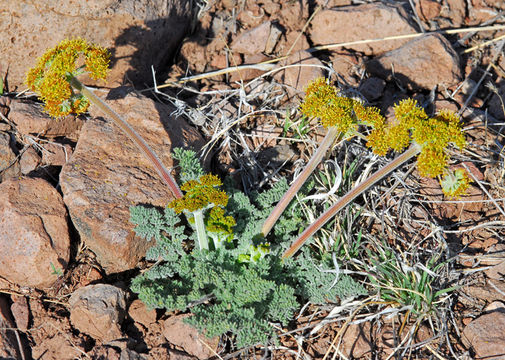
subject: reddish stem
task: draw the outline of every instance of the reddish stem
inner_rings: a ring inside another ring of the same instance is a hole
[[[95,105],[101,109],[109,118],[113,120],[116,124],[134,143],[150,161],[162,179],[169,187],[176,198],[181,198],[183,195],[179,187],[175,181],[161,161],[150,147],[138,133],[123,119],[103,101],[77,79],[73,76],[70,76],[69,80],[71,85],[78,90],[85,96]]]
[[[335,140],[339,133],[336,127],[330,127],[320,145],[306,166],[277,204],[264,223],[261,231],[264,237],[268,234],[282,213],[286,208],[304,183],[320,162],[333,142]]]
[[[359,195],[367,190],[380,180],[415,156],[420,152],[420,148],[418,144],[413,143],[407,150],[389,163],[377,171],[364,181],[352,189],[341,198],[325,212],[314,222],[307,227],[303,232],[284,253],[282,257],[287,258],[291,256],[298,251],[303,244],[317,231],[340,211]]]

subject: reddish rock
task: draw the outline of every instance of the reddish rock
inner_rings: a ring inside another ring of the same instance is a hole
[[[462,340],[466,347],[471,347],[475,352],[476,358],[487,359],[501,359],[505,358],[505,337],[502,335],[505,334],[505,312],[504,312],[498,310],[479,317],[466,326],[462,334]]]
[[[498,13],[495,8],[489,6],[482,0],[472,0],[472,6],[469,6],[469,14],[466,20],[466,24],[470,26],[476,26],[488,21],[496,17]],[[503,7],[503,1],[499,0],[501,4]]]
[[[8,304],[6,299],[5,299],[4,295],[0,294],[0,359],[21,359],[20,350],[16,338],[15,332],[11,329],[15,328],[15,325],[11,317]]]
[[[288,55],[300,51],[309,49],[310,45],[305,35],[295,32],[289,32],[282,36],[276,48],[276,52],[283,55]]]
[[[10,136],[8,133],[0,132],[0,182],[6,179],[16,177],[20,175],[20,167],[19,162],[16,161],[16,155],[12,149],[10,145]]]
[[[71,146],[67,144],[52,143],[48,143],[43,145],[42,158],[42,162],[47,165],[62,166],[66,164],[71,156],[73,151]]]
[[[420,38],[412,40],[398,49],[389,52],[371,61],[367,65],[367,70],[374,75],[384,78],[389,79],[393,76],[405,86],[411,89],[427,89],[429,90],[438,85],[444,85],[448,87],[459,82],[461,78],[461,72],[459,66],[459,60],[458,56],[449,43],[444,37],[438,34],[424,36]]]
[[[70,241],[67,222],[67,213],[60,194],[47,181],[40,179],[21,178],[8,180],[0,184],[0,193],[2,197],[0,204],[0,275],[12,282],[22,286],[45,288],[51,286],[58,276],[54,272],[53,266],[59,270],[65,269],[69,260],[69,252]]]
[[[26,297],[22,296],[11,296],[13,303],[10,308],[13,316],[15,320],[17,327],[23,332],[27,330],[29,325],[29,320],[30,312],[27,301]]]
[[[122,337],[121,324],[125,315],[126,304],[124,291],[114,286],[105,284],[97,284],[80,288],[73,293],[69,299],[70,313],[70,320],[73,326],[82,332],[89,335],[99,342],[108,342]]]
[[[349,325],[342,337],[342,350],[344,354],[348,357],[359,358],[372,351],[373,347],[372,342],[370,336],[370,331],[371,327],[369,322],[361,324],[353,324]]]
[[[73,2],[55,2],[51,0],[42,0],[34,2],[30,0],[5,0],[0,2],[0,13],[9,15],[0,17],[0,23],[3,35],[0,39],[0,68],[8,72],[11,91],[18,87],[23,88],[26,71],[36,64],[36,58],[42,56],[46,49],[54,46],[65,38],[81,37],[112,50],[112,65],[108,84],[117,86],[122,83],[125,75],[134,82],[151,82],[151,66],[158,68],[165,66],[190,24],[190,2],[169,0],[96,0]]]
[[[450,20],[454,27],[459,27],[463,24],[465,20],[466,8],[466,0],[446,0],[448,6],[442,8],[440,15],[445,17]]]
[[[21,156],[19,164],[20,164],[20,170],[23,175],[25,175],[36,169],[41,162],[41,157],[33,147],[29,147]]]
[[[271,14],[271,20],[277,22],[283,26],[288,31],[294,31],[299,33],[300,31],[306,23],[309,15],[309,0],[298,0],[294,2],[285,2],[276,0],[282,5],[279,11]]]
[[[491,279],[488,279],[486,284],[482,285],[468,285],[463,287],[462,290],[464,293],[472,298],[478,299],[487,302],[499,301],[503,301],[503,294],[505,291],[505,284],[503,281],[499,281]]]
[[[246,1],[242,10],[237,15],[237,19],[240,23],[244,24],[248,24],[252,28],[257,26],[264,22],[269,18],[260,3],[253,1]]]
[[[210,349],[216,349],[220,338],[208,339],[202,335],[193,327],[184,323],[183,319],[192,315],[176,315],[169,318],[164,322],[163,333],[168,342],[180,347],[189,354],[193,355],[199,359],[207,359],[211,357],[216,353]]]
[[[274,77],[280,82],[288,86],[287,88],[291,95],[303,92],[308,83],[313,80],[324,75],[322,68],[323,66],[320,60],[314,57],[308,51],[300,51],[290,56],[279,64],[280,67],[287,66],[288,67],[276,73]]]
[[[490,278],[491,279],[500,280],[504,278],[505,278],[505,255],[504,257],[502,253],[501,257],[502,261],[497,264],[486,270],[485,271],[486,276]]]
[[[330,59],[332,63],[332,67],[335,72],[339,82],[351,87],[357,87],[359,82],[360,76],[364,70],[364,65],[361,57],[356,56],[354,53],[347,51],[343,51],[341,50],[332,52]]]
[[[233,42],[231,46],[231,50],[244,54],[250,54],[250,55],[262,53],[271,53],[280,37],[281,33],[277,26],[268,21],[263,23],[262,24],[239,35]]]
[[[80,129],[83,123],[83,120],[72,115],[56,120],[47,115],[39,104],[31,103],[26,103],[19,101],[13,101],[10,108],[9,118],[16,126],[17,131],[23,135],[34,135],[50,137],[65,137],[74,141],[77,141]]]
[[[173,195],[146,158],[126,135],[110,120],[104,119],[97,109],[91,108],[93,117],[86,122],[71,159],[65,164],[60,175],[61,190],[72,220],[82,240],[96,255],[99,262],[107,273],[119,272],[133,268],[152,243],[135,236],[132,225],[129,221],[129,209],[130,205],[147,204],[163,207],[173,199]],[[172,108],[155,102],[143,96],[134,94],[130,88],[119,88],[109,93],[108,104],[125,118],[128,123],[138,132],[153,149],[168,169],[172,166],[171,150],[175,147],[192,147],[198,150],[204,143],[199,133],[182,119],[171,116]]]
[[[141,300],[137,299],[130,304],[128,311],[129,316],[136,322],[141,324],[147,327],[151,324],[155,322],[157,317],[155,309],[148,309],[144,303]]]
[[[435,18],[440,14],[442,6],[441,4],[434,0],[421,0],[415,2],[416,9],[419,16],[423,21],[429,21]]]
[[[417,33],[417,29],[408,22],[408,18],[400,6],[394,6],[378,3],[371,3],[357,6],[350,6],[320,11],[313,19],[312,23],[312,27],[309,34],[312,41],[315,45],[320,45],[352,42],[353,41],[381,38],[403,34]],[[405,39],[382,41],[356,45],[346,45],[345,48],[365,53],[367,55],[377,55],[397,48],[409,41]]]
[[[475,186],[470,186],[466,194],[461,197],[461,200],[465,200],[469,203],[461,202],[447,202],[448,199],[444,196],[441,188],[439,182],[435,179],[424,177],[420,177],[419,182],[421,186],[420,191],[422,194],[426,196],[426,199],[435,202],[430,207],[432,215],[442,219],[450,219],[460,221],[465,221],[471,219],[477,219],[481,217],[480,213],[483,209],[483,205],[482,201],[483,193],[481,189]],[[454,169],[462,166],[456,166],[451,168]]]
[[[367,100],[372,101],[378,99],[382,94],[386,84],[385,80],[375,77],[371,77],[363,81],[363,82],[359,88],[359,90]]]
[[[503,302],[499,301],[494,301],[486,306],[484,310],[486,312],[501,311],[503,312],[505,309],[505,305]]]

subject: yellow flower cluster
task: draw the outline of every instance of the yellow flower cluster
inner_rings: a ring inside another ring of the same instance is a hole
[[[181,198],[174,200],[167,205],[177,213],[180,213],[184,211],[193,212],[200,209],[204,209],[210,205],[226,207],[228,201],[228,197],[225,192],[217,189],[216,187],[223,185],[217,176],[210,174],[200,176],[200,180],[191,180],[185,183],[181,186],[181,190],[185,191],[185,195]]]
[[[322,78],[318,78],[309,84],[306,90],[306,95],[304,100],[300,107],[302,113],[308,117],[316,117],[320,119],[321,123],[324,127],[337,127],[339,131],[345,134],[351,131],[355,131],[357,126],[354,110],[355,106],[362,106],[359,102],[344,96],[340,96],[336,88],[330,85]]]
[[[236,225],[235,219],[231,216],[225,216],[225,210],[220,207],[213,207],[209,212],[206,219],[206,227],[207,231],[226,234],[228,239],[226,240],[232,240],[233,236],[233,232],[232,228]]]
[[[37,65],[28,72],[26,78],[26,83],[31,90],[38,94],[45,104],[45,109],[50,116],[56,117],[65,116],[71,113],[79,114],[85,112],[89,106],[89,102],[84,96],[74,93],[66,77],[70,75],[76,76],[85,71],[89,73],[90,77],[97,80],[106,78],[109,62],[110,54],[106,49],[96,45],[87,43],[84,39],[76,38],[77,39],[64,40],[55,47],[49,50],[37,60]]]
[[[422,149],[417,162],[419,171],[422,176],[435,177],[441,175],[447,167],[448,157],[446,154],[446,149],[450,142],[461,150],[467,144],[461,126],[459,117],[451,111],[446,110],[440,112],[434,117],[418,122],[412,129],[412,137],[415,142],[421,145]]]
[[[325,79],[319,78],[308,85],[305,98],[300,107],[303,114],[310,117],[318,117],[324,126],[334,126],[341,132],[349,134],[349,130],[356,131],[358,125],[366,125],[372,128],[367,138],[367,144],[377,155],[385,155],[391,150],[398,152],[405,150],[413,142],[420,146],[421,150],[417,160],[417,164],[420,175],[430,177],[439,177],[445,173],[448,165],[448,157],[446,149],[450,143],[461,149],[467,144],[463,133],[458,115],[448,110],[441,111],[436,116],[429,118],[423,108],[418,105],[416,100],[410,99],[401,100],[394,108],[395,118],[388,121],[381,115],[379,109],[372,107],[365,107],[358,101],[340,96],[336,88],[326,83]],[[458,176],[452,179],[459,179],[463,188],[468,186],[462,177]]]

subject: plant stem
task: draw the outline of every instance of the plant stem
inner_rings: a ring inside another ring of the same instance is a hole
[[[325,212],[314,222],[307,227],[304,231],[283,254],[282,258],[288,258],[298,251],[301,246],[317,231],[332,218],[342,209],[358,196],[367,190],[380,180],[418,154],[421,150],[420,146],[415,143],[413,143],[408,149],[385,166],[377,171],[364,181],[352,189],[341,198]]]
[[[193,212],[192,213],[194,216],[197,235],[200,250],[209,250],[208,238],[207,237],[206,230],[203,218],[203,212],[201,209]]]
[[[179,187],[175,181],[161,161],[146,142],[143,139],[132,127],[94,93],[94,92],[81,83],[77,78],[70,74],[68,78],[71,86],[77,89],[95,105],[103,111],[109,118],[113,120],[116,124],[134,143],[150,161],[162,179],[169,187],[176,198],[181,198],[183,195]]]
[[[336,127],[329,127],[326,135],[306,166],[277,204],[264,223],[261,231],[264,237],[268,234],[282,213],[286,208],[304,183],[320,162],[335,139],[340,134]]]

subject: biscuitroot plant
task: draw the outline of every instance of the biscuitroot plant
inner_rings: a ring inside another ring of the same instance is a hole
[[[347,138],[358,135],[366,140],[366,144],[376,155],[385,155],[391,151],[402,153],[343,196],[303,231],[295,241],[283,254],[284,259],[292,256],[306,241],[338,212],[366,190],[411,159],[417,156],[417,166],[420,175],[439,179],[444,194],[450,197],[458,197],[465,193],[469,185],[469,177],[462,168],[451,171],[447,168],[449,159],[447,148],[451,143],[461,150],[466,144],[459,117],[453,112],[446,110],[439,112],[433,117],[428,117],[424,110],[412,99],[403,100],[394,106],[395,119],[386,120],[375,107],[366,107],[359,101],[342,96],[336,88],[326,83],[325,79],[317,78],[306,88],[306,96],[300,108],[302,113],[308,117],[320,118],[322,125],[328,128],[327,134],[307,166],[266,220],[262,228],[262,233],[265,237],[287,205],[326,153],[336,136]],[[367,136],[358,131],[363,127],[370,129]]]
[[[265,344],[275,341],[274,324],[278,327],[288,324],[296,310],[307,301],[319,304],[366,294],[365,288],[347,275],[336,276],[332,271],[332,259],[327,256],[317,260],[304,251],[295,259],[282,261],[280,255],[285,246],[295,237],[302,217],[301,208],[290,208],[289,218],[283,216],[277,225],[282,230],[275,243],[265,243],[258,237],[260,225],[287,188],[287,182],[279,182],[270,190],[261,194],[255,194],[250,198],[240,191],[228,189],[229,196],[219,188],[221,183],[216,176],[208,174],[188,178],[187,174],[202,174],[201,170],[194,171],[195,161],[184,161],[196,155],[193,151],[176,149],[174,155],[182,169],[181,173],[187,181],[180,188],[185,192],[184,197],[172,201],[162,212],[156,209],[137,206],[131,208],[131,222],[136,224],[135,233],[147,239],[156,239],[156,244],[147,251],[146,260],[155,262],[153,266],[132,280],[131,288],[148,307],[184,311],[190,309],[192,314],[186,321],[210,337],[231,333],[238,348],[260,343]],[[198,226],[191,215],[197,211],[202,211],[204,222]],[[203,233],[209,241],[205,244],[201,241]],[[186,213],[186,223],[180,215]]]
[[[281,216],[274,229],[275,239],[267,244],[260,235],[260,226],[287,189],[287,182],[279,182],[267,192],[249,197],[239,191],[230,188],[225,192],[221,190],[222,182],[214,175],[204,173],[194,152],[175,148],[173,156],[180,164],[181,189],[142,137],[115,112],[76,78],[85,73],[95,80],[106,78],[109,55],[107,49],[87,43],[84,39],[64,40],[44,54],[27,74],[27,84],[44,102],[46,111],[53,117],[84,113],[91,103],[98,107],[132,140],[151,162],[173,193],[175,199],[163,210],[138,206],[130,208],[131,222],[136,224],[135,232],[140,236],[157,242],[146,252],[146,259],[154,263],[132,281],[131,288],[150,308],[161,308],[171,311],[185,311],[190,309],[192,314],[186,321],[210,337],[230,333],[238,348],[259,343],[268,343],[275,339],[275,329],[288,324],[296,310],[308,301],[315,303],[334,302],[367,293],[362,285],[345,275],[337,277],[332,273],[333,260],[325,254],[317,258],[306,250],[294,259],[282,261],[280,254],[297,235],[300,226],[306,225],[301,209],[291,204],[289,214]]]

